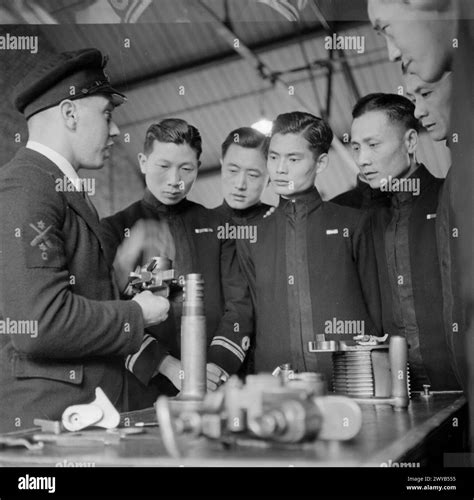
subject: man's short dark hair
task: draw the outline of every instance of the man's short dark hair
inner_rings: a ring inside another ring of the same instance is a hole
[[[309,148],[313,153],[316,160],[321,154],[328,152],[333,139],[333,133],[330,127],[324,120],[309,113],[296,111],[278,115],[273,125],[271,135],[292,133],[295,134],[302,134],[309,144]]]
[[[157,124],[153,124],[147,129],[144,145],[144,152],[147,156],[153,149],[153,144],[155,140],[159,142],[167,143],[182,144],[187,144],[196,152],[198,161],[202,152],[202,141],[201,136],[197,128],[189,124],[185,120],[174,118],[169,118],[163,120]]]
[[[406,130],[414,129],[418,131],[420,127],[419,120],[414,116],[415,106],[408,98],[397,94],[383,93],[373,93],[362,97],[355,105],[352,112],[352,117],[355,119],[371,111],[379,111],[384,112],[392,123],[399,124]]]
[[[265,157],[267,156],[269,139],[264,134],[253,128],[249,127],[240,127],[230,132],[222,144],[221,149],[222,159],[225,156],[230,146],[233,144],[246,148],[253,149],[260,149]]]

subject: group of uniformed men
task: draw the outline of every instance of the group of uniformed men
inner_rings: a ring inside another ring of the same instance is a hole
[[[327,340],[353,337],[334,325],[357,323],[364,335],[404,335],[408,343],[413,390],[420,390],[426,383],[436,390],[458,389],[466,380],[459,330],[469,327],[461,289],[456,280],[452,243],[452,192],[417,159],[418,134],[422,125],[435,141],[446,141],[451,148],[453,128],[450,111],[453,59],[450,38],[455,18],[450,0],[369,1],[369,15],[374,27],[386,37],[391,60],[402,60],[406,95],[375,93],[361,98],[352,109],[351,148],[360,171],[356,187],[329,202],[323,201],[315,185],[315,178],[328,166],[333,132],[324,120],[301,110],[276,116],[270,138],[247,126],[231,131],[223,142],[221,160],[224,203],[213,210],[186,199],[199,172],[202,143],[198,129],[181,119],[170,118],[149,126],[138,161],[146,183],[145,196],[127,208],[100,221],[84,189],[57,189],[63,179],[79,187],[77,170],[101,168],[119,131],[112,119],[112,110],[126,100],[105,77],[103,55],[95,48],[55,55],[42,62],[17,86],[15,104],[28,121],[29,141],[0,172],[1,249],[0,254],[0,314],[4,321],[35,321],[38,335],[6,334],[0,336],[0,432],[30,428],[34,418],[57,420],[68,405],[90,402],[99,385],[119,411],[151,406],[159,394],[176,395],[181,389],[180,334],[182,292],[167,299],[144,290],[131,299],[123,296],[129,272],[157,253],[170,258],[178,277],[201,272],[205,285],[204,303],[208,341],[207,386],[211,392],[233,375],[274,370],[280,364],[289,362],[296,371],[322,371],[330,378],[329,358],[310,352],[307,345],[323,333]],[[219,237],[222,227],[254,227],[254,238]],[[280,200],[276,209],[259,201],[269,181]]]

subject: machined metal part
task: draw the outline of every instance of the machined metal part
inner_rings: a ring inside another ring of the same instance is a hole
[[[370,347],[366,350],[352,351],[346,351],[333,353],[333,369],[334,389],[336,393],[344,394],[348,396],[355,397],[359,396],[366,397],[372,397],[375,393],[375,384],[372,367],[371,352]]]
[[[34,419],[33,423],[34,423],[35,426],[39,426],[40,427],[42,432],[52,433],[55,434],[59,434],[65,430],[61,422],[59,421],[54,421],[42,419]]]
[[[293,377],[294,373],[291,363],[285,363],[283,364],[278,366],[272,373],[273,376],[277,376],[281,377],[284,382],[289,379]]]
[[[130,273],[129,278],[129,283],[125,291],[125,295],[132,296],[143,291],[150,291],[155,294],[167,297],[174,291],[181,289],[175,278],[175,271],[172,267],[172,261],[165,257],[153,257],[149,263],[144,266],[138,266],[135,271]]]
[[[178,436],[189,433],[219,440],[223,443],[254,442],[255,446],[260,446],[263,441],[285,444],[312,441],[316,439],[339,440],[351,439],[359,432],[362,422],[360,409],[355,401],[345,396],[318,396],[314,385],[315,381],[321,382],[319,374],[312,376],[307,374],[299,380],[290,380],[286,385],[281,378],[267,374],[249,375],[244,383],[234,376],[216,391],[207,395],[200,407],[193,411],[185,410],[180,412],[174,401],[164,396],[160,397],[155,405],[163,441],[169,453],[175,457],[183,456],[184,450]]]
[[[360,431],[362,424],[362,413],[360,408],[356,401],[345,396],[331,395],[326,397],[314,397],[313,401],[323,417],[318,436],[319,439],[330,441],[345,441],[354,438]]]
[[[160,428],[162,439],[168,453],[174,458],[179,458],[183,455],[183,451],[181,448],[177,439],[178,431],[176,427],[176,419],[172,415],[169,403],[169,399],[165,396],[160,396],[156,402],[155,407]]]
[[[389,335],[387,335],[380,337],[369,335],[354,336],[352,341],[344,340],[345,341],[325,340],[324,336],[317,336],[318,340],[309,342],[308,345],[309,352],[330,352],[353,351],[362,351],[368,348],[382,348],[387,347],[385,343]]]
[[[317,406],[310,400],[288,399],[282,401],[273,408],[268,409],[259,417],[254,426],[253,430],[258,437],[271,439],[279,442],[296,443],[306,440],[312,440],[316,438],[321,427],[322,420],[322,416]]]
[[[183,373],[182,388],[178,399],[182,400],[201,401],[205,396],[207,387],[206,366],[207,337],[206,332],[206,321],[204,313],[204,282],[201,274],[188,274],[185,278],[183,310],[181,321],[181,361]]]
[[[62,419],[62,424],[65,429],[72,432],[78,431],[91,426],[106,428],[114,428],[118,426],[120,422],[120,415],[100,387],[96,387],[96,398],[91,404],[74,405],[69,407],[63,412]]]
[[[144,429],[138,428],[116,428],[118,429],[96,430],[86,430],[82,432],[68,432],[60,434],[46,433],[38,433],[33,436],[33,440],[42,443],[50,443],[57,446],[68,447],[83,447],[111,445],[115,445],[119,444],[121,440],[131,436],[144,433]]]
[[[43,443],[34,443],[25,438],[14,437],[0,436],[0,448],[5,447],[22,447],[26,448],[31,451],[35,451],[40,450],[44,447]]]
[[[305,391],[309,395],[318,396],[322,396],[326,395],[328,391],[327,382],[324,374],[315,372],[303,372],[301,373],[293,373],[291,377],[289,377],[286,383],[290,388],[295,389],[301,389]]]
[[[333,389],[336,394],[342,394],[353,398],[362,403],[382,403],[391,404],[394,409],[403,409],[408,406],[410,385],[406,338],[399,336],[390,336],[389,345],[385,342],[388,336],[380,337],[366,335],[354,336],[353,341],[326,341],[320,336],[317,341],[309,343],[309,352],[332,353],[333,365]]]

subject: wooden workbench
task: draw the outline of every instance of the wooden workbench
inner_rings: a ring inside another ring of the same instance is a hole
[[[396,412],[388,405],[362,405],[363,425],[359,434],[350,442],[317,442],[308,444],[287,446],[270,446],[263,442],[258,446],[241,446],[225,449],[220,443],[201,438],[186,438],[184,442],[186,452],[182,459],[168,457],[157,428],[146,428],[146,434],[131,436],[116,445],[83,447],[61,447],[47,443],[42,450],[31,451],[21,448],[12,448],[0,451],[0,466],[53,466],[73,464],[85,466],[137,466],[142,467],[181,466],[208,467],[225,466],[265,467],[312,466],[338,467],[371,466],[396,466],[402,462],[414,466],[443,465],[443,452],[462,452],[466,436],[467,406],[462,393],[433,394],[429,399],[417,395],[413,398],[407,411]],[[126,414],[131,423],[148,420],[154,416],[153,412],[145,410]]]

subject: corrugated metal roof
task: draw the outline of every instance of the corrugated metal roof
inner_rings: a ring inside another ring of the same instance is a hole
[[[225,62],[149,80],[127,92],[130,101],[116,110],[116,120],[123,134],[130,133],[130,142],[122,142],[119,150],[114,156],[114,171],[111,176],[101,173],[103,183],[111,179],[117,187],[125,183],[133,165],[136,170],[136,156],[141,148],[145,131],[149,124],[171,116],[183,118],[199,128],[204,141],[203,170],[216,167],[219,163],[220,145],[228,132],[237,127],[250,124],[260,119],[262,105],[267,117],[272,118],[280,113],[298,109],[320,114],[307,71],[285,75],[284,80],[295,88],[295,96],[272,87],[258,76],[256,69],[240,58]],[[42,26],[43,36],[58,50],[72,50],[94,45],[112,57],[107,70],[114,81],[130,81],[159,71],[164,72],[213,56],[229,53],[230,48],[215,32],[211,24],[178,22],[174,23],[156,22],[168,18],[186,20],[185,0],[160,1],[163,10],[147,12],[147,23],[131,24]],[[397,64],[388,63],[384,43],[367,24],[339,33],[364,37],[365,51],[359,55],[356,51],[346,51],[346,57],[361,95],[373,92],[396,92],[401,84],[401,72]],[[258,8],[258,16],[275,22],[234,22],[234,29],[246,43],[252,44],[284,36],[295,31],[296,24],[284,21],[270,8],[239,0],[239,5],[250,5],[244,16]],[[341,138],[350,131],[351,111],[354,101],[337,63],[333,81],[330,123],[336,135]],[[335,151],[331,150],[329,168],[319,176],[317,183],[324,197],[328,199],[349,188],[354,181],[355,173]],[[273,71],[282,71],[305,65],[300,43],[290,43],[258,54]],[[445,174],[449,157],[445,146],[433,143],[427,134],[422,134],[419,156],[437,176]],[[220,203],[220,185],[215,174],[208,174],[196,183],[191,197],[209,206]],[[139,195],[142,187],[136,174],[127,192],[111,193],[101,208],[103,215],[123,207]],[[315,36],[302,42],[311,60],[326,59],[329,53],[324,47],[324,40],[315,30]],[[319,101],[325,103],[326,83],[324,69],[314,71]],[[310,12],[306,12],[302,27],[317,26]],[[232,18],[238,15],[237,1],[230,2]],[[124,38],[130,39],[130,49],[124,47]],[[184,95],[178,91],[184,86]]]
[[[268,87],[268,83],[262,81],[246,61],[237,60],[228,63],[177,77],[171,77],[161,82],[132,90],[129,94],[130,103],[118,110],[118,123],[133,137],[129,148],[134,157],[139,150],[147,126],[152,122],[171,116],[179,117],[187,120],[201,130],[204,143],[203,169],[214,167],[218,164],[221,143],[229,131],[239,126],[251,124],[259,119],[262,100],[262,88],[268,88],[263,94],[263,103],[266,115],[271,118],[280,113],[299,109],[319,114],[306,71],[287,76],[286,81],[295,87],[295,96]],[[369,25],[350,32],[364,37],[367,51],[362,54],[347,52],[347,57],[361,95],[373,92],[396,92],[402,83],[400,70],[397,65],[387,62],[383,40],[374,34]],[[348,91],[348,87],[340,70],[336,69],[333,81],[333,96],[330,120],[332,128],[339,137],[350,133],[351,111],[354,101]],[[354,181],[356,175],[333,150],[331,154],[331,166],[318,178],[318,186],[326,198],[330,198],[349,188]],[[292,44],[283,48],[270,51],[262,55],[262,59],[274,70],[283,70],[303,65],[304,61],[299,44]],[[442,176],[446,172],[447,150],[443,145],[433,143],[427,134],[422,134],[419,155],[420,159],[424,160],[435,175]],[[206,191],[205,186],[212,186],[211,177],[206,176],[205,180],[196,184],[193,196],[206,204],[214,204],[216,189]],[[320,37],[304,42],[312,60],[327,58],[327,53]],[[316,71],[316,83],[320,100],[324,102],[326,84],[323,71]],[[178,90],[180,85],[184,86],[185,94],[180,96]]]

